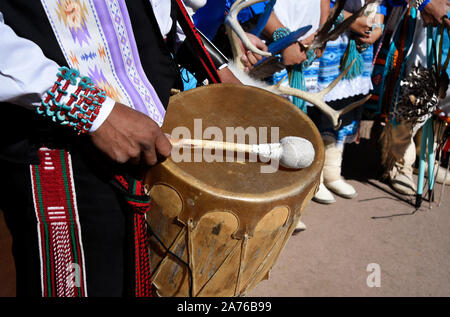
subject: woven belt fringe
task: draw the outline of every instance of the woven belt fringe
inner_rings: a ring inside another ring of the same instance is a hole
[[[30,165],[32,191],[37,223],[41,269],[41,288],[43,297],[82,297],[87,296],[84,259],[80,228],[72,170],[70,154],[64,150],[41,148],[38,152],[40,160],[40,165]]]
[[[133,212],[134,238],[134,250],[135,288],[135,297],[152,297],[152,289],[150,275],[150,265],[149,244],[147,232],[146,214],[150,207],[150,199],[142,182],[131,177],[116,175],[113,184],[122,192]]]

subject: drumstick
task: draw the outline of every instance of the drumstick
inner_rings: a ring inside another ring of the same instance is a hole
[[[175,139],[168,137],[173,147],[193,146],[205,149],[225,150],[227,151],[242,152],[255,154],[269,159],[278,160],[282,166],[296,169],[309,167],[314,159],[315,153],[313,145],[307,140],[301,137],[289,136],[281,139],[279,143],[255,144],[242,144],[236,143],[215,141],[192,139]]]

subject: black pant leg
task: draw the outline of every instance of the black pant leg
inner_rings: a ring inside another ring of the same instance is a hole
[[[85,152],[74,150],[72,154],[73,173],[86,268],[87,296],[121,296],[129,294],[130,280],[130,250],[128,246],[128,236],[129,216],[127,207],[109,183],[110,174],[105,175],[98,166],[99,162],[89,159],[95,154],[89,151]],[[17,279],[17,296],[41,296],[40,267],[37,223],[32,196],[29,165],[2,162],[0,169],[0,175],[4,181],[1,186],[0,208],[4,211],[5,219],[13,237],[13,255],[15,260]]]
[[[28,165],[11,163],[2,161],[0,163],[0,176],[3,180],[0,183],[0,208],[3,210],[6,223],[12,235],[12,249],[16,271],[16,290],[17,296],[41,296],[40,267],[38,241],[37,224],[32,197],[30,174]]]

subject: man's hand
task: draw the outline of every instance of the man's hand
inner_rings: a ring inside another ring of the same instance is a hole
[[[450,30],[450,18],[446,17],[443,18],[443,23],[445,27],[449,30]]]
[[[306,52],[302,48],[298,42],[296,42],[291,45],[282,51],[282,63],[287,66],[291,66],[293,65],[300,64],[304,61],[306,60]]]
[[[254,53],[244,47],[240,41],[240,43],[243,54],[241,58],[241,61],[245,67],[245,70],[248,71],[252,69],[256,63],[258,63],[262,58],[262,56]],[[251,43],[253,44],[259,49],[263,51],[267,51],[268,49],[266,45],[261,39],[254,35],[250,33],[246,33],[247,36]]]
[[[368,17],[366,16],[360,16],[351,24],[350,29],[362,37],[368,37],[368,35],[371,30],[371,24],[369,25]]]
[[[120,163],[132,162],[137,164],[143,161],[149,165],[153,165],[157,163],[157,152],[166,157],[170,156],[171,150],[171,145],[169,141],[155,122],[145,115],[122,104],[116,103],[113,109],[108,117],[105,121],[95,132],[91,133],[91,138],[94,144],[114,161]]]
[[[380,28],[376,28],[376,29],[366,36],[361,36],[356,38],[357,45],[358,44],[368,44],[372,45],[381,37],[382,33],[382,29]]]
[[[319,32],[315,32],[303,40],[301,42],[301,49],[305,51],[305,55],[306,54],[307,48],[310,44],[311,45],[318,33]],[[323,46],[314,50],[315,58],[319,58],[322,57],[326,47],[326,42]]]
[[[322,57],[324,52],[326,48],[326,42],[325,45],[321,46],[323,47],[317,48],[316,48],[314,52],[316,56],[317,59]]]
[[[307,59],[305,44],[307,46],[311,44],[316,34],[315,32],[300,42],[296,42],[291,45],[282,51],[282,61],[284,65],[289,66],[300,64]],[[320,51],[316,49],[315,53],[320,53]]]
[[[444,18],[447,14],[449,4],[449,0],[431,0],[425,7],[421,13],[425,26],[429,25],[433,26],[437,26],[443,24],[448,28],[450,28],[450,22],[448,18]]]

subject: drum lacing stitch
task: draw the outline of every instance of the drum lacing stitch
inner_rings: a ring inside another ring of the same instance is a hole
[[[184,265],[185,265],[188,271],[189,277],[189,297],[193,297],[193,274],[191,269],[188,263],[186,262],[181,258],[170,250],[158,236],[153,230],[147,222],[147,227],[148,237],[154,236],[155,238],[160,244],[164,249],[166,253],[173,256],[174,257]]]

